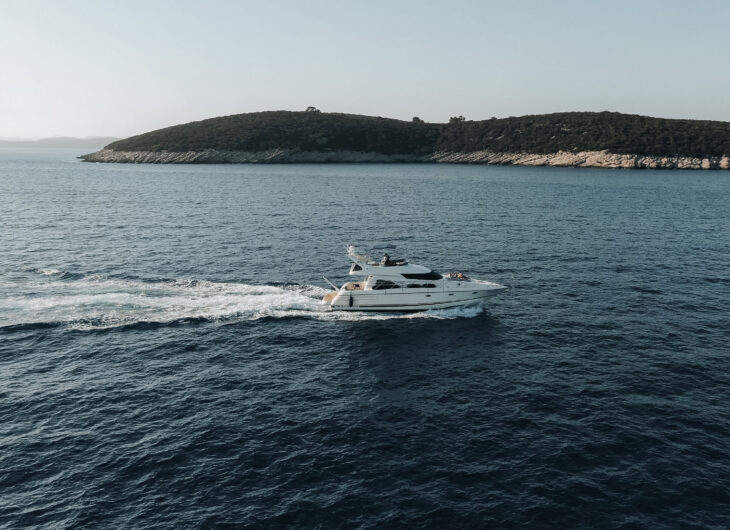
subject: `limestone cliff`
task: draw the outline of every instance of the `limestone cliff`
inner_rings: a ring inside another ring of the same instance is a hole
[[[497,152],[486,150],[467,152],[452,152],[444,151],[421,155],[411,154],[386,154],[371,152],[345,151],[303,151],[295,149],[272,149],[261,151],[245,151],[208,149],[200,151],[120,151],[106,148],[80,158],[89,162],[146,163],[166,164],[187,163],[391,163],[396,162],[419,163],[443,163],[542,166],[616,168],[634,169],[643,168],[668,169],[730,169],[729,156],[701,158],[674,156],[652,156],[628,154],[617,154],[606,151],[559,152],[546,154],[515,152]]]

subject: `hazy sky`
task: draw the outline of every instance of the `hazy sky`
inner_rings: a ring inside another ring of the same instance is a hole
[[[416,115],[428,121],[443,121],[460,114],[472,119],[574,110],[608,110],[664,117],[730,120],[730,0],[536,1],[344,1],[164,1],[0,0],[0,137],[80,136],[101,135],[126,136],[170,125],[221,115],[276,109],[302,110],[311,104],[325,111],[358,113],[408,119]]]

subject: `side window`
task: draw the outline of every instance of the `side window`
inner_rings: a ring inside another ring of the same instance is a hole
[[[431,271],[427,273],[403,273],[402,276],[407,279],[430,280],[439,280],[443,276],[435,271]]]

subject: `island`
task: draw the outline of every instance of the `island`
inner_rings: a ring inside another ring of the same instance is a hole
[[[658,118],[612,112],[570,112],[470,121],[461,116],[452,117],[448,123],[428,123],[415,116],[411,121],[341,113],[324,113],[311,106],[305,111],[266,111],[225,116],[168,127],[113,142],[96,152],[78,157],[87,162],[147,163],[304,163],[343,162],[366,163],[378,162],[495,164],[506,165],[621,168],[698,169],[728,169],[730,153],[730,122]]]

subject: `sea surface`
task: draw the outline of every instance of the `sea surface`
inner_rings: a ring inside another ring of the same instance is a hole
[[[530,168],[453,165],[110,165],[79,163],[73,150],[0,150],[0,528],[209,528],[230,527],[377,528],[730,528],[730,172]],[[343,283],[348,269],[346,245],[386,242],[399,245],[392,256],[501,283],[512,288],[483,307],[410,314],[324,313],[317,309],[327,287],[322,275]]]

